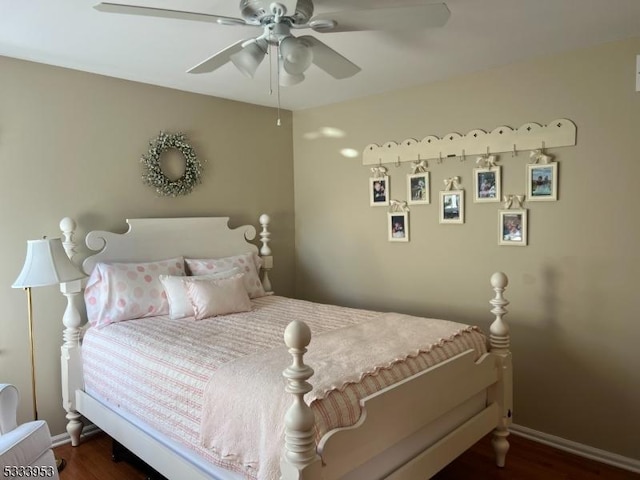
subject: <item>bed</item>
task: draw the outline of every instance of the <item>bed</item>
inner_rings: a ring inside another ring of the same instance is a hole
[[[231,229],[227,217],[126,220],[130,229],[123,234],[101,231],[90,232],[84,241],[94,253],[81,264],[89,279],[60,285],[67,299],[61,360],[63,401],[72,445],[80,445],[84,417],[170,480],[197,479],[239,480],[245,478],[294,480],[367,479],[424,479],[432,476],[485,435],[492,432],[497,465],[504,467],[512,412],[512,374],[508,324],[503,320],[509,302],[502,296],[509,280],[502,272],[491,276],[493,322],[487,339],[476,327],[443,321],[333,306],[280,297],[272,291],[269,273],[273,266],[268,215],[260,216],[260,249],[252,243],[257,231],[251,224]],[[119,322],[105,305],[120,301],[112,292],[142,289],[145,281],[151,282],[151,268],[168,268],[160,298],[170,306],[168,312],[152,306],[134,306],[144,314]],[[67,217],[60,222],[65,250],[72,261],[76,258],[75,222]],[[188,291],[192,316],[180,317],[168,276]],[[218,278],[208,270],[219,268],[225,260],[233,267]],[[125,285],[112,279],[139,274],[140,278]],[[209,312],[210,303],[227,310]],[[85,311],[93,324],[87,329]]]

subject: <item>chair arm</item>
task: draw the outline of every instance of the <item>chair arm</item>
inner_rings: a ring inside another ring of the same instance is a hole
[[[0,435],[3,435],[13,430],[17,427],[17,413],[19,398],[18,390],[15,386],[8,384],[0,384]]]
[[[52,448],[50,432],[45,421],[41,420],[24,423],[20,425],[9,433],[0,436],[0,464],[5,465],[21,466],[32,465],[33,461]]]

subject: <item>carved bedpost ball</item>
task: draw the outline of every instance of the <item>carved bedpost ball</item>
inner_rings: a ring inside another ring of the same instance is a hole
[[[59,226],[60,230],[64,232],[69,232],[74,231],[76,227],[76,223],[75,222],[72,218],[68,217],[65,217],[60,221]]]
[[[508,277],[502,272],[495,272],[491,277],[490,281],[493,288],[498,288],[505,289],[508,284]]]
[[[269,215],[265,214],[261,214],[259,218],[259,221],[261,225],[267,225],[270,223],[270,219]]]
[[[308,346],[311,340],[311,331],[307,324],[298,320],[293,320],[286,328],[284,334],[284,340],[287,347],[300,350]]]

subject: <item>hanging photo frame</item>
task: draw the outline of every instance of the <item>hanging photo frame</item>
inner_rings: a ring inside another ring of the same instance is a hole
[[[558,197],[558,165],[555,161],[550,163],[544,163],[540,164],[536,163],[527,165],[526,175],[527,195],[528,201],[556,201]]]
[[[499,245],[520,246],[526,246],[528,234],[527,217],[527,209],[506,209],[498,211],[499,217],[498,227]]]
[[[444,224],[464,224],[464,190],[447,190],[445,191],[440,191],[439,214],[439,223]]]
[[[403,212],[388,212],[388,240],[391,242],[409,242],[409,214],[408,210]]]
[[[390,192],[389,183],[389,176],[383,176],[369,177],[369,188],[370,206],[389,206],[389,196]]]
[[[411,205],[426,204],[430,204],[430,175],[428,170],[423,172],[407,174],[407,203]]]
[[[494,167],[482,168],[474,168],[474,203],[495,203],[501,201],[501,166],[492,166]]]
[[[445,190],[439,192],[439,223],[444,224],[464,224],[464,191],[460,186],[460,177],[455,176],[444,180]]]

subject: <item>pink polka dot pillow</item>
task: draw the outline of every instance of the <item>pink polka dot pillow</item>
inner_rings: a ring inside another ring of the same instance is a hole
[[[227,270],[234,267],[239,268],[242,273],[244,273],[243,281],[250,298],[257,298],[267,295],[259,278],[259,272],[262,265],[262,259],[255,253],[244,254],[215,259],[185,259],[186,265],[192,276],[199,276]]]
[[[144,263],[98,263],[94,268],[88,280],[84,295],[88,318],[91,325],[101,327],[121,321],[169,314],[169,306],[164,289],[159,279],[160,275],[184,276],[184,260],[182,256],[161,261]]]

